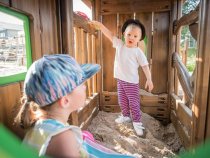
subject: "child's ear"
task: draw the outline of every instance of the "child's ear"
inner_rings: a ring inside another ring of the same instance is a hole
[[[58,103],[60,107],[67,108],[69,105],[69,98],[65,96],[64,96],[58,100]]]

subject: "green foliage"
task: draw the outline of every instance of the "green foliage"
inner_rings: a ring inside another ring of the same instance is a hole
[[[196,55],[196,53],[197,49],[195,48],[188,48],[187,53],[187,62],[186,66],[188,70],[188,71],[192,73],[194,69],[196,64],[196,59],[195,61]],[[183,15],[188,14],[188,13],[196,8],[200,1],[201,0],[186,0],[184,4],[183,3],[182,12]],[[189,30],[189,26],[183,26],[181,32],[181,41],[180,46],[182,51],[184,48],[185,40],[190,38],[191,34]]]
[[[183,15],[187,14],[191,11],[194,10],[200,1],[201,0],[185,0],[187,1],[183,4],[182,13]]]

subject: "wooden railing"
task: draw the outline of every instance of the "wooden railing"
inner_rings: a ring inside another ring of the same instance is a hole
[[[88,21],[82,17],[74,13],[73,17],[74,27],[74,54],[75,58],[80,64],[89,63],[95,63],[97,62],[96,41],[98,39],[97,35],[97,31],[89,26]],[[96,75],[87,81],[87,99],[84,107],[77,111],[72,113],[70,117],[70,123],[81,127],[82,128],[86,128],[87,126],[90,122],[94,115],[96,115],[99,109],[99,95],[97,92],[97,80]]]
[[[190,82],[190,79],[191,77],[188,71],[180,58],[178,53],[173,53],[173,66],[175,69],[177,73],[178,78],[184,92],[185,97],[186,96],[185,101],[183,101],[174,93],[173,93],[170,95],[171,99],[171,120],[173,123],[185,147],[189,147],[191,143],[190,143],[192,135],[192,111],[189,105],[190,104],[192,104],[193,100],[193,87]]]

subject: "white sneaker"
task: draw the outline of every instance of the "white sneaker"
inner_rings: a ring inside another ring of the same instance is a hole
[[[144,129],[146,128],[144,128],[142,123],[140,122],[133,122],[133,125],[136,132],[138,136],[144,136]]]
[[[116,120],[115,118],[115,122],[120,124],[126,122],[131,122],[131,118],[127,116],[120,115]]]

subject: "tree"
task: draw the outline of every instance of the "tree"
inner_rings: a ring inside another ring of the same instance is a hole
[[[195,9],[198,4],[199,4],[200,0],[186,0],[184,4],[183,3],[182,12],[183,16],[184,15],[189,13],[190,11]]]

